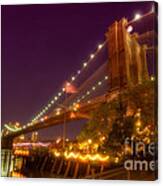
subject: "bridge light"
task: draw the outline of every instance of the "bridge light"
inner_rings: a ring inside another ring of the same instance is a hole
[[[57,116],[61,114],[60,108],[58,108],[56,112],[56,114]]]
[[[127,28],[127,32],[130,33],[133,31],[133,28],[130,24]]]
[[[79,74],[82,72],[79,70],[76,72]]]
[[[70,113],[70,117],[71,119],[75,118],[75,113],[73,112]]]
[[[53,98],[56,100],[58,100],[58,97],[56,96]]]
[[[108,78],[108,76],[105,76],[105,80],[109,79]]]
[[[138,20],[142,17],[141,14],[137,13],[138,14],[135,14],[134,20]]]
[[[99,80],[98,85],[101,85],[103,83],[100,81]]]
[[[75,80],[75,76],[74,76],[71,78],[73,82]]]
[[[52,99],[51,104],[54,104],[54,100],[53,101]],[[44,113],[44,110],[43,111]]]
[[[49,109],[51,106],[51,104],[48,104]],[[42,113],[41,114],[42,116]]]
[[[95,55],[93,53],[92,55],[91,53],[90,58],[93,59]]]
[[[65,92],[65,88],[63,86],[62,91]]]
[[[74,106],[78,109],[80,108],[80,104],[79,103]]]
[[[69,81],[68,83],[67,81],[66,86],[70,86],[71,85]]]
[[[83,99],[86,97],[83,95],[82,98]]]
[[[87,91],[87,95],[91,94],[89,93],[91,92]]]
[[[83,67],[86,67],[87,65],[86,61],[84,64],[83,62]]]
[[[94,86],[93,85],[92,90],[95,90],[97,88]]]
[[[99,44],[98,47],[98,49],[101,49],[103,45],[101,44]]]
[[[44,120],[44,118],[41,118],[40,121],[43,122]]]
[[[63,94],[60,92],[59,91],[58,96],[61,96]]]
[[[92,102],[89,100],[86,102],[89,104]]]
[[[45,115],[44,120],[48,119],[48,116],[46,116]]]

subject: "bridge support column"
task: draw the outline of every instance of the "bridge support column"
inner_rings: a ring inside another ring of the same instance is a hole
[[[115,21],[109,28],[107,34],[106,32],[106,37],[108,41],[108,50],[109,58],[108,65],[109,81],[109,85],[110,89],[118,89],[126,85],[132,86],[142,82],[145,78],[146,81],[148,78],[147,60],[146,57],[146,48],[144,45],[140,45],[138,41],[138,34],[135,33],[131,35],[131,34],[127,32],[127,29],[128,23],[127,19],[124,18],[119,21]]]

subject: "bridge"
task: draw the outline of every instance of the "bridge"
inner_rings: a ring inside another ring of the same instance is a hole
[[[155,30],[148,30],[140,34],[133,32],[134,27],[142,21],[146,22],[146,18],[152,20],[156,18],[155,12],[151,12],[129,21],[125,17],[109,26],[105,34],[105,41],[101,44],[99,44],[95,52],[91,54],[87,61],[83,63],[82,68],[76,72],[76,75],[72,76],[69,82],[77,87],[77,92],[71,95],[67,95],[64,87],[61,87],[61,89],[35,117],[28,123],[21,128],[14,132],[10,132],[2,137],[2,149],[9,151],[12,149],[13,139],[23,134],[57,125],[62,125],[69,122],[83,119],[89,119],[91,112],[103,103],[108,103],[112,100],[118,97],[120,93],[124,91],[126,87],[133,87],[144,82],[145,81],[150,79],[150,76],[155,74],[155,72],[150,72],[150,63],[152,63],[148,58],[148,54],[152,51],[156,56],[157,43],[149,43],[150,39],[156,35]],[[92,73],[83,80],[81,77],[83,72],[90,68]],[[94,62],[95,68],[92,67]]]

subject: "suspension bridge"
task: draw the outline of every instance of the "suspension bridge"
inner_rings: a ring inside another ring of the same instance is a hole
[[[150,79],[151,75],[155,75],[155,66],[150,67],[153,62],[149,56],[156,55],[156,50],[157,44],[153,39],[151,43],[151,38],[155,38],[156,34],[155,30],[144,30],[141,32],[135,32],[138,24],[147,24],[156,19],[156,13],[151,11],[143,15],[137,15],[134,19],[129,21],[125,17],[109,26],[105,34],[105,41],[97,46],[97,49],[84,61],[79,69],[67,80],[68,86],[74,85],[78,91],[73,94],[67,94],[64,86],[61,86],[60,90],[47,103],[32,119],[32,120],[22,127],[10,132],[2,137],[2,148],[8,152],[12,149],[13,141],[18,136],[42,129],[57,125],[65,125],[66,120],[66,126],[69,122],[83,119],[89,119],[91,112],[103,103],[108,103],[119,95],[126,87],[135,86],[142,83],[146,80]],[[7,159],[10,156],[7,152]]]

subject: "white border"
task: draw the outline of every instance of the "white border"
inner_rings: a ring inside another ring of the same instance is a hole
[[[152,184],[153,185],[163,185],[163,154],[163,113],[162,115],[163,107],[163,97],[162,99],[163,91],[163,45],[163,39],[162,35],[163,31],[163,0],[157,0],[155,1],[159,3],[159,67],[158,65],[159,71],[159,121],[158,119],[159,125],[159,180],[151,182],[147,181],[142,182],[138,181],[121,181],[115,180],[117,181],[107,180],[100,181],[98,180],[71,180],[49,179],[35,179],[29,178],[25,179],[7,178],[0,178],[0,185],[6,186],[4,185],[11,186],[9,185],[16,186],[26,186],[28,185],[35,186],[37,185],[42,186],[46,184],[48,186],[55,186],[53,185],[62,186],[66,184],[66,185],[70,186],[78,184],[79,186],[84,184],[86,186],[92,185],[98,186],[99,184],[102,185],[112,186],[114,184],[115,186],[124,185],[142,185],[147,185],[148,186]],[[105,0],[96,0],[98,1],[92,0],[1,0],[0,5],[7,4],[39,4],[62,3],[66,3],[79,2],[77,3],[86,2],[125,2],[122,0],[111,0],[113,1]],[[132,2],[134,0],[128,0],[127,2],[131,1]]]

